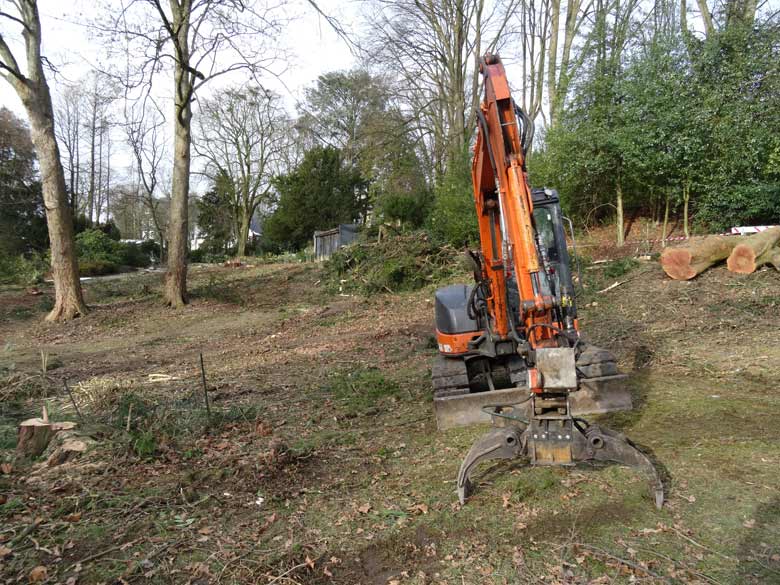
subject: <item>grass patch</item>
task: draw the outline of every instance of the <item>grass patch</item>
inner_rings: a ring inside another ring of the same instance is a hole
[[[393,380],[389,379],[377,368],[356,369],[349,372],[336,374],[329,379],[324,389],[326,393],[330,394],[339,405],[350,415],[368,414],[378,407],[380,403],[389,398],[398,396],[400,389],[399,385]]]

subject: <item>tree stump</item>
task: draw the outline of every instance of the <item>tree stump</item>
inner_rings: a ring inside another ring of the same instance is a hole
[[[21,422],[19,429],[18,440],[16,450],[18,455],[26,457],[35,457],[44,452],[55,432],[50,422],[41,418],[34,418]]]
[[[746,239],[745,238],[730,236],[711,236],[689,246],[665,249],[661,257],[661,264],[666,274],[676,280],[689,280],[713,265],[727,258],[735,247]]]
[[[751,274],[760,266],[767,263],[772,263],[777,269],[780,262],[776,261],[773,248],[780,239],[780,226],[756,234],[747,238],[733,249],[727,260],[727,266],[730,271],[741,274]]]

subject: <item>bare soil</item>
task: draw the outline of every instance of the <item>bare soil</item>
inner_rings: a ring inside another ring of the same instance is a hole
[[[637,409],[602,419],[650,450],[668,472],[668,504],[655,511],[644,479],[623,467],[525,468],[505,464],[484,468],[475,497],[462,507],[457,503],[454,480],[460,461],[482,427],[436,432],[431,410],[430,364],[434,356],[432,286],[413,293],[345,297],[327,292],[319,266],[308,264],[263,264],[240,268],[194,267],[191,276],[192,303],[180,312],[162,307],[159,275],[135,274],[122,279],[84,283],[92,313],[69,324],[42,323],[51,291],[36,297],[21,289],[0,290],[0,493],[0,583],[27,582],[35,567],[45,567],[45,582],[60,583],[474,584],[479,583],[780,583],[780,275],[767,269],[742,278],[718,267],[689,282],[669,281],[655,262],[622,261],[583,267],[586,289],[578,298],[585,337],[618,353],[623,370],[630,373]],[[19,419],[37,412],[45,400],[55,420],[77,420],[98,446],[57,466],[13,460],[14,431]],[[206,412],[198,366],[203,353],[212,414]],[[66,378],[82,413],[80,420],[61,384]]]

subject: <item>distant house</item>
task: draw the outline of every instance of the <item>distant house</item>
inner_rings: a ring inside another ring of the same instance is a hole
[[[329,230],[321,231],[315,231],[313,236],[314,244],[314,256],[316,261],[321,261],[327,259],[338,249],[356,240],[358,235],[358,226],[355,224],[341,224],[337,227]]]

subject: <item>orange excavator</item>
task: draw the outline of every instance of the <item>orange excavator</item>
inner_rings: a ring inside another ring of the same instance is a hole
[[[631,395],[611,353],[587,343],[580,336],[572,274],[566,240],[565,223],[556,191],[529,187],[524,157],[533,137],[533,122],[513,101],[500,56],[488,54],[481,59],[480,70],[484,84],[484,98],[477,112],[478,128],[472,167],[473,190],[479,226],[481,249],[467,252],[476,280],[473,285],[451,285],[435,292],[435,315],[439,353],[432,370],[435,413],[439,429],[490,421],[494,428],[473,445],[461,466],[457,482],[459,499],[463,504],[472,491],[471,473],[480,462],[496,459],[525,459],[532,465],[569,465],[588,460],[617,462],[643,470],[651,480],[657,508],[665,501],[662,480],[651,459],[622,434],[583,420],[580,415],[632,409]]]

